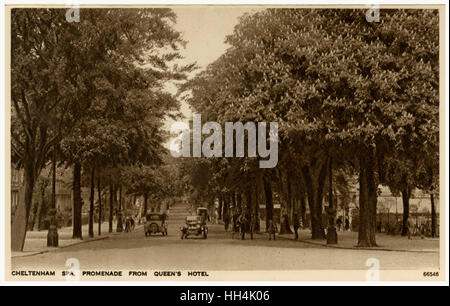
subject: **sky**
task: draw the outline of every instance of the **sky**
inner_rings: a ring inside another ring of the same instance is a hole
[[[238,17],[245,13],[250,12],[255,9],[248,7],[219,7],[204,6],[200,7],[196,7],[172,8],[177,15],[177,23],[174,28],[183,33],[183,37],[188,43],[185,50],[181,53],[186,57],[187,62],[192,61],[196,61],[200,67],[205,67],[223,54],[228,46],[224,43],[225,37],[233,32],[234,27],[238,22]]]
[[[180,52],[185,57],[179,64],[186,64],[196,62],[199,69],[194,73],[197,73],[202,70],[224,53],[229,46],[224,42],[227,35],[232,34],[234,27],[238,22],[238,18],[244,14],[253,12],[257,8],[239,6],[217,7],[208,6],[188,7],[181,7],[177,6],[172,8],[177,16],[177,22],[174,27],[178,31],[182,33],[184,39],[187,43],[186,48]],[[187,104],[181,102],[181,113],[185,116],[180,121],[187,122],[192,114]],[[166,120],[164,128],[169,131],[174,121],[170,119]]]

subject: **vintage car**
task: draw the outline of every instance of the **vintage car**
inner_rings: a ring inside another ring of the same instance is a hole
[[[148,213],[145,218],[144,229],[145,236],[149,236],[152,234],[162,233],[163,236],[168,234],[167,233],[167,227],[166,216],[165,214],[157,213]]]
[[[209,217],[208,213],[208,209],[204,207],[198,207],[196,211],[197,212],[197,216],[200,216],[202,220],[203,223],[205,223],[207,222]]]
[[[187,238],[191,236],[196,236],[196,237],[200,236],[201,238],[206,239],[208,233],[208,229],[205,223],[203,220],[202,216],[194,215],[196,216],[187,216],[186,219],[186,223],[181,229],[181,239]]]

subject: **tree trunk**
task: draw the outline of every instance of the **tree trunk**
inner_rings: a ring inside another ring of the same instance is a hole
[[[436,213],[435,206],[434,197],[433,193],[430,194],[431,208],[431,235],[433,239],[436,235]]]
[[[103,217],[102,212],[102,208],[101,189],[101,184],[100,177],[98,177],[97,180],[98,201],[98,234],[100,237],[101,233],[102,219]]]
[[[122,211],[123,209],[122,200],[123,202],[122,189],[122,185],[120,185],[119,188],[119,211]]]
[[[78,161],[74,163],[73,182],[73,235],[72,239],[82,239],[82,209],[81,186],[81,165]]]
[[[401,191],[403,204],[403,214],[402,227],[401,236],[406,236],[408,232],[408,223],[409,213],[410,203],[409,203],[411,191],[410,188],[405,188],[405,189]]]
[[[360,220],[358,238],[358,247],[373,247],[377,246],[375,237],[376,229],[376,208],[377,200],[376,187],[374,173],[374,165],[373,152],[363,152],[360,157],[360,173],[359,182],[360,187],[359,196]]]
[[[306,216],[306,201],[304,196],[300,197],[300,213],[302,221],[302,224],[303,228],[307,227]]]
[[[116,215],[117,222],[116,231],[118,232],[122,232],[123,230],[122,208],[122,185],[120,185],[119,188],[119,197],[118,206],[117,217]]]
[[[249,219],[249,215],[252,211],[252,189],[250,186],[247,190],[246,199],[246,208],[244,212],[247,218],[248,219]]]
[[[293,232],[290,227],[290,216],[292,208],[292,200],[291,189],[291,185],[289,181],[289,175],[287,175],[287,179],[286,184],[281,183],[282,189],[286,189],[286,196],[284,200],[285,205],[284,206],[282,210],[282,214],[280,222],[280,228],[279,233],[282,234],[289,233],[287,234],[292,234]],[[280,180],[282,180],[283,179],[280,171]],[[284,184],[287,187],[283,188]],[[284,193],[284,191],[281,192]]]
[[[56,210],[56,151],[55,147],[53,147],[52,154],[52,183],[51,204],[51,208]]]
[[[35,177],[34,170],[33,166],[29,165],[25,165],[24,172],[24,180],[25,190],[24,201],[19,201],[18,205],[14,214],[13,221],[11,227],[11,251],[16,252],[22,252],[24,247],[27,228],[28,221],[32,200],[34,185]]]
[[[35,223],[33,227],[33,230],[37,230],[38,231],[40,230],[41,216],[41,212],[44,205],[45,197],[45,185],[42,185],[41,188],[40,200],[38,206],[36,213],[36,218]]]
[[[232,192],[231,195],[231,203],[233,211],[237,210],[236,209],[236,205],[237,207],[235,192]],[[232,214],[233,216],[233,213]]]
[[[222,220],[222,216],[223,202],[223,198],[221,194],[219,196],[218,216],[218,219],[221,220]]]
[[[46,200],[45,195],[43,195],[42,206],[41,205],[39,216],[38,215],[39,220],[37,225],[39,231],[43,229],[42,223],[41,220],[45,220],[48,211],[50,207],[49,208],[49,203],[47,203],[47,198]],[[50,204],[51,206],[51,203]]]
[[[108,229],[109,233],[112,233],[113,231],[113,218],[114,200],[114,188],[113,184],[110,184],[110,189],[109,206],[109,218],[108,222],[109,227]]]
[[[255,184],[254,191],[254,201],[255,203],[254,208],[255,226],[254,230],[258,233],[259,231],[260,233],[260,229],[259,210],[259,201],[258,188],[258,184]]]
[[[89,237],[94,237],[94,208],[95,184],[95,167],[92,167],[91,174],[90,198],[89,217],[89,227],[88,231],[89,233]]]
[[[306,188],[308,200],[308,204],[310,209],[311,231],[312,239],[326,239],[323,224],[323,210],[322,206],[324,186],[327,174],[327,160],[325,159],[322,161],[315,162],[320,164],[313,168],[310,166],[304,166],[301,168]],[[316,174],[312,173],[315,169]]]
[[[223,198],[223,208],[222,217],[224,221],[228,219],[226,218],[229,218],[229,210],[230,200],[228,194],[225,194]]]
[[[263,180],[264,188],[265,199],[266,209],[266,223],[265,230],[267,233],[268,229],[269,220],[273,220],[273,200],[271,184],[269,180],[265,179]]]
[[[37,218],[37,214],[39,210],[40,205],[40,201],[36,202],[35,201],[33,205],[32,206],[32,210],[30,218],[31,218],[29,227],[28,228],[29,231],[33,231],[34,230]]]
[[[146,193],[148,192],[144,193],[144,210],[143,214],[145,218],[147,212],[148,206],[148,193]]]
[[[242,194],[239,192],[238,191],[237,198],[237,206],[239,211],[242,212],[243,208],[242,203]]]
[[[288,199],[289,203],[288,208],[289,208],[288,212],[289,218],[289,224],[293,222],[293,214],[296,206],[295,202],[294,189],[292,185],[292,181],[290,176],[288,174],[288,182],[287,180],[288,188]]]

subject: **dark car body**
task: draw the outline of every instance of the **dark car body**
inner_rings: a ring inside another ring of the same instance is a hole
[[[155,213],[150,213],[146,215],[145,219],[144,230],[145,236],[149,236],[152,234],[162,233],[163,236],[168,234],[167,233],[167,225],[166,218],[167,218],[165,214]]]
[[[208,229],[205,223],[203,220],[202,216],[195,215],[197,216],[187,216],[186,219],[186,223],[181,229],[181,239],[187,238],[190,236],[199,236],[204,239],[207,239]]]

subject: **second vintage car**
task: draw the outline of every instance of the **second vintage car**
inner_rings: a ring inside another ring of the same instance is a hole
[[[207,226],[203,220],[202,216],[194,215],[196,216],[187,216],[186,219],[186,223],[181,229],[181,239],[187,238],[191,236],[196,236],[205,239],[207,238],[208,230]]]
[[[168,234],[167,229],[166,216],[165,214],[155,213],[150,213],[146,215],[145,219],[144,230],[145,236],[151,236],[149,235],[154,234],[161,233],[163,236]]]

